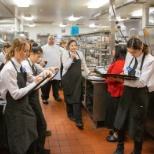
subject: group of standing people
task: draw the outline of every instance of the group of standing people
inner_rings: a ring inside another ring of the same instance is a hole
[[[59,88],[59,80],[61,80],[63,88],[67,115],[70,120],[75,121],[76,126],[81,129],[83,129],[81,106],[82,96],[82,73],[81,66],[87,75],[95,75],[95,73],[91,73],[87,67],[84,57],[81,51],[77,50],[77,42],[74,40],[70,40],[66,47],[66,42],[61,42],[60,47],[56,45],[54,36],[49,36],[48,39],[47,44],[41,47],[35,45],[31,49],[31,46],[26,39],[21,38],[17,38],[13,41],[11,50],[10,51],[11,44],[6,45],[3,52],[0,53],[7,57],[6,58],[5,64],[0,74],[0,79],[1,97],[7,101],[4,115],[6,124],[9,149],[11,154],[47,154],[51,152],[47,149],[44,149],[45,137],[51,134],[51,132],[46,130],[47,125],[40,105],[38,89],[27,95],[36,85],[38,83],[47,76],[50,76],[41,85],[42,97],[43,104],[48,104],[49,95],[51,86],[52,85],[53,98],[57,101],[62,101],[58,92]],[[141,154],[144,134],[144,126],[147,114],[149,102],[149,92],[154,91],[154,86],[153,82],[154,74],[154,57],[149,53],[148,46],[140,41],[138,38],[132,38],[127,42],[127,46],[121,45],[117,45],[115,46],[113,62],[106,73],[115,74],[123,74],[131,76],[136,76],[138,80],[127,80],[119,78],[107,78],[106,81],[108,84],[108,98],[106,114],[105,125],[113,130],[109,132],[111,136],[107,136],[107,140],[110,142],[117,140],[118,144],[114,154],[124,154],[124,139],[126,130],[128,130],[130,135],[134,141],[134,149],[132,154]],[[47,62],[44,68],[37,63],[42,56]],[[55,77],[51,80],[53,74],[56,67],[62,68]]]
[[[50,149],[44,149],[45,139],[46,136],[51,135],[51,131],[46,130],[47,125],[40,105],[39,97],[39,93],[37,89],[30,92],[39,82],[47,76],[50,76],[41,85],[42,96],[42,100],[44,104],[48,104],[49,93],[52,84],[53,97],[54,97],[56,101],[61,101],[58,91],[58,84],[62,75],[62,79],[68,117],[71,120],[76,121],[76,126],[82,129],[83,127],[81,109],[82,81],[81,67],[82,65],[88,75],[90,72],[87,67],[82,53],[83,52],[77,51],[77,42],[73,40],[69,42],[67,48],[69,49],[66,51],[63,46],[59,47],[60,46],[55,45],[55,40],[54,36],[49,36],[47,44],[42,47],[42,48],[36,45],[32,46],[26,39],[22,38],[16,38],[9,47],[11,50],[6,54],[4,54],[6,61],[4,61],[5,64],[0,74],[0,79],[1,97],[7,102],[4,114],[5,121],[6,125],[9,150],[11,154],[50,154]],[[62,66],[61,75],[59,70],[58,74],[51,80],[55,68]],[[40,64],[37,64],[40,58],[44,58],[47,62],[47,63],[44,69]],[[74,80],[69,80],[72,76],[76,76],[75,82],[71,82]],[[74,87],[67,87],[68,84]],[[72,91],[68,93],[68,89]],[[67,80],[72,83],[69,83],[65,80]],[[64,41],[63,44],[67,44]]]

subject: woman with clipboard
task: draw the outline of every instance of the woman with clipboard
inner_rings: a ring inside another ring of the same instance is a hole
[[[28,97],[26,94],[42,80],[42,75],[39,75],[34,78],[30,78],[28,73],[27,75],[26,70],[26,69],[22,67],[21,62],[26,59],[29,54],[30,50],[30,46],[28,42],[23,38],[17,38],[13,41],[12,46],[12,50],[7,56],[7,61],[8,61],[4,67],[1,72],[2,88],[3,86],[1,93],[3,99],[6,99],[7,102],[5,111],[4,116],[6,124],[8,140],[9,148],[11,154],[35,154],[36,152],[36,140],[38,136],[37,132],[36,121],[36,117],[34,112],[28,101]],[[27,86],[26,87],[27,78],[31,79],[32,83]],[[49,72],[46,72],[45,76],[47,76]]]
[[[31,105],[36,116],[37,124],[38,138],[37,142],[37,146],[36,151],[37,149],[38,154],[49,154],[50,152],[50,150],[48,149],[44,149],[45,139],[45,137],[51,135],[51,131],[46,131],[47,126],[46,121],[44,117],[40,103],[39,96],[39,91],[37,90],[35,90],[28,95],[30,105]],[[33,76],[33,78],[42,72],[43,75],[44,71],[50,71],[48,70],[46,70],[38,64],[37,63],[38,60],[42,57],[43,51],[41,47],[37,46],[32,48],[30,52],[29,58],[28,58],[22,62],[22,64],[26,69],[27,73]],[[50,68],[50,70],[55,71],[54,70],[54,68]],[[29,84],[29,83],[30,82],[26,83]]]
[[[147,114],[148,107],[149,103],[149,91],[152,91],[151,86],[153,85],[154,71],[154,58],[149,52],[148,46],[145,44],[143,44],[141,40],[137,38],[131,38],[127,43],[128,55],[127,53],[124,69],[124,74],[138,77],[138,79],[136,80],[124,80],[124,89],[123,94],[120,100],[116,116],[114,125],[115,127],[118,131],[118,144],[116,150],[113,154],[124,154],[124,138],[127,125],[128,127],[129,134],[134,141],[134,149],[132,153],[133,154],[141,154],[144,135],[144,126]]]

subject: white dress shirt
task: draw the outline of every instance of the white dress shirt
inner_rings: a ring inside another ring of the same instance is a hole
[[[43,46],[42,45],[43,55],[42,57],[46,60],[47,60],[47,64],[46,64],[45,68],[54,67],[59,67],[61,66],[61,62],[60,58],[61,58],[62,51],[58,45],[54,45],[50,46],[47,44]],[[55,76],[53,80],[55,79],[56,80],[61,80],[60,73],[60,71],[59,71],[56,76]]]
[[[28,79],[33,81],[32,83],[25,87],[20,89],[19,88],[17,84],[17,72],[12,63],[11,62],[10,60],[4,67],[1,72],[0,77],[1,78],[0,81],[0,87],[2,88],[1,91],[1,95],[4,100],[6,100],[6,95],[8,90],[15,101],[16,100],[21,98],[33,88],[36,84],[33,80],[35,79],[30,77],[28,73],[27,72],[27,77]],[[18,71],[19,72],[20,72],[21,64],[17,62],[14,58],[10,59],[13,61]]]
[[[139,70],[140,68],[143,55],[143,53],[138,57],[136,57],[136,58],[138,62],[137,69],[136,67],[136,72],[135,76],[139,77],[139,79],[137,80],[124,80],[124,85],[132,87],[136,87],[139,88],[147,86],[150,92],[153,91],[154,91],[154,57],[150,54],[146,55],[143,63],[142,69],[141,71]],[[126,69],[129,65],[132,59],[133,58],[129,52],[127,54],[125,63],[124,68],[124,74],[128,75],[128,70]],[[135,60],[136,59],[134,59],[131,64],[130,67],[132,68],[134,66]],[[138,72],[140,73],[137,73]]]
[[[71,55],[73,54],[69,51],[65,51],[67,52],[63,52],[62,57],[62,61],[63,67],[62,76],[67,72],[73,61],[70,57],[70,55]],[[80,57],[81,61],[81,66],[86,74],[88,75],[90,73],[89,69],[88,69],[86,64],[85,59],[82,52],[78,50],[75,52],[77,52],[76,57],[76,59],[79,59]]]
[[[2,50],[0,53],[0,62],[5,63],[6,61],[6,53]]]
[[[32,61],[28,58],[28,61],[27,60],[22,61],[22,63],[21,63],[23,67],[25,67],[26,68],[26,72],[32,75],[33,74],[32,68],[31,67],[34,64],[34,65],[38,74],[40,74],[41,72],[44,71],[44,68],[40,64],[37,64],[37,63],[32,63]],[[29,65],[29,63],[31,64]],[[28,62],[29,61],[29,62]]]

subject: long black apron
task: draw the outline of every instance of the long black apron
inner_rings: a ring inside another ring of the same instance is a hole
[[[40,103],[39,96],[39,92],[40,91],[36,90],[34,91],[29,95],[28,96],[29,102],[31,106],[32,107],[34,112],[36,116],[37,124],[38,138],[37,147],[37,151],[40,151],[44,149],[45,140],[46,134],[46,129],[47,125],[44,117]],[[30,63],[28,59],[26,60],[28,61],[30,68],[31,66],[32,71],[34,76],[38,75],[37,69],[36,68],[34,64],[32,66]]]
[[[126,125],[128,125],[128,129],[130,135],[136,142],[140,142],[143,140],[144,130],[144,126],[147,114],[148,107],[149,103],[149,94],[148,89],[147,87],[139,88],[134,87],[124,86],[124,89],[123,94],[120,100],[118,110],[116,116],[114,126],[115,124],[115,128],[122,131],[125,130]],[[142,69],[142,68],[144,60],[144,56],[143,56],[140,68],[141,71]],[[128,124],[127,123],[128,121]]]
[[[7,104],[6,107],[4,115],[7,129],[8,140],[9,144],[10,153],[13,154],[25,154],[32,142],[37,139],[38,135],[37,134],[36,121],[36,117],[34,112],[28,101],[28,97],[26,96],[22,97],[21,99],[15,100],[12,97],[8,91],[6,95]],[[14,67],[17,72],[17,83],[20,89],[26,86],[26,76],[27,76],[26,72],[18,72],[13,61],[11,61]]]
[[[81,102],[82,90],[82,82],[81,65],[81,59],[77,59],[79,60],[74,60],[74,62],[73,62],[64,76],[62,76],[62,83],[64,94],[64,96],[66,103],[71,104],[77,104]]]

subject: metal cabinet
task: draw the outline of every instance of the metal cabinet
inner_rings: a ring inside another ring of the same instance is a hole
[[[90,80],[86,77],[84,75],[83,79],[84,85],[84,97],[83,104],[86,110],[87,110],[91,117],[94,122],[94,128],[97,128],[98,126],[98,122],[101,122],[105,120],[106,103],[107,95],[107,83],[105,81],[101,80]]]

